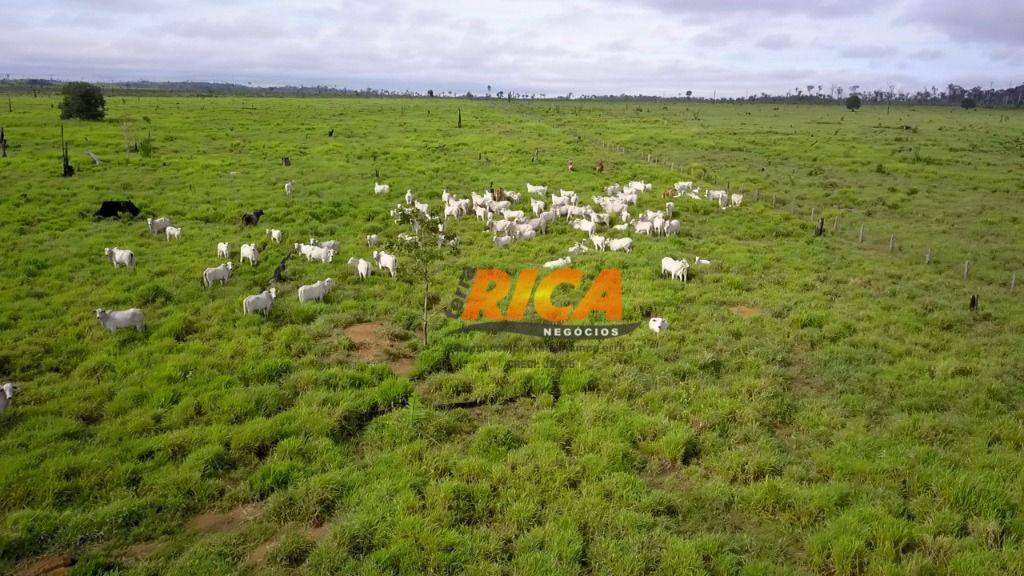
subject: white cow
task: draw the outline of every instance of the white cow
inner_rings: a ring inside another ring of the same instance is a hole
[[[265,316],[269,315],[273,303],[276,296],[276,288],[272,287],[259,294],[248,296],[243,301],[243,315],[260,312]]]
[[[104,309],[96,309],[95,312],[97,318],[104,327],[112,333],[121,328],[133,327],[140,332],[144,330],[144,315],[142,310],[137,308],[132,308],[126,310],[116,311],[112,311]]]
[[[368,278],[372,272],[372,266],[370,262],[360,258],[350,257],[347,264],[354,267],[360,279]]]
[[[743,200],[744,196],[741,194],[733,194],[730,196],[731,206],[740,206]]]
[[[695,259],[695,263],[698,265],[704,265],[704,266],[712,264],[710,260],[702,258],[696,255]]]
[[[505,248],[511,245],[513,241],[513,237],[506,235],[500,236],[494,236],[493,240],[496,246],[500,248]]]
[[[368,246],[377,246],[379,243],[379,236],[376,234],[369,234],[366,238]]]
[[[252,266],[256,266],[258,263],[259,255],[257,247],[253,244],[242,244],[240,248],[240,263],[248,259]]]
[[[151,218],[147,218],[147,224],[151,234],[158,234],[164,231],[170,224],[170,219],[163,217],[155,219]]]
[[[117,247],[105,248],[104,253],[112,263],[115,269],[116,269],[121,265],[134,268],[136,261],[134,253],[131,250],[121,249]]]
[[[411,190],[412,189],[407,189],[407,193],[406,191],[404,198],[406,206],[407,205],[412,205],[415,199],[415,197]]]
[[[380,269],[385,269],[389,271],[392,277],[396,277],[397,264],[397,260],[395,256],[381,251],[374,251],[372,254],[374,260]]]
[[[538,185],[538,186],[531,185],[530,183],[526,183],[527,192],[531,194],[535,194],[546,195],[548,190],[547,186]]]
[[[2,392],[0,392],[0,413],[6,410],[11,403],[16,390],[14,383],[8,382],[3,384],[2,388]]]
[[[375,183],[374,188],[374,193],[378,195],[382,195],[387,194],[390,190],[390,185],[386,184]]]
[[[610,251],[623,251],[629,253],[632,249],[632,239],[627,237],[625,238],[617,238],[608,240],[607,246]]]
[[[674,219],[665,223],[663,233],[665,235],[678,235],[680,231],[681,225],[679,219]]]
[[[679,278],[685,283],[688,279],[688,272],[689,264],[685,259],[677,260],[670,257],[663,257],[661,264],[661,275],[663,276],[667,273],[672,279]]]
[[[276,243],[281,243],[283,238],[283,234],[281,230],[277,229],[266,229],[266,233],[269,238]]]
[[[309,244],[311,245],[329,249],[336,251],[336,252],[340,250],[340,242],[336,240],[330,240],[317,242],[311,237]]]
[[[587,246],[582,242],[578,242],[571,246],[568,250],[569,254],[573,255],[577,255],[588,251]]]
[[[598,235],[591,235],[590,239],[594,246],[596,250],[600,251],[604,251],[607,246],[607,241],[606,237]]]
[[[230,247],[229,243],[225,242],[220,242],[217,246],[217,253],[218,257],[227,259],[230,258]]]
[[[293,191],[293,180],[289,180],[285,182],[284,187],[286,194],[286,195],[290,195]]]
[[[571,264],[571,257],[565,257],[550,261],[543,264],[543,268],[552,269],[562,268]]]
[[[584,232],[588,234],[592,234],[596,229],[597,224],[589,220],[584,220],[580,219],[573,222],[572,226],[576,229]]]
[[[182,231],[180,227],[168,226],[164,229],[165,233],[165,236],[168,241],[172,239],[180,239],[181,233]]]
[[[212,287],[213,283],[219,281],[224,285],[230,279],[233,268],[233,263],[229,261],[219,266],[205,269],[202,276],[203,283],[204,287],[208,288]]]
[[[635,231],[639,234],[651,235],[653,227],[653,223],[649,221],[637,221],[634,225]]]
[[[325,296],[330,292],[334,284],[333,278],[327,278],[324,280],[318,281],[313,284],[300,286],[298,289],[298,298],[300,302],[315,301],[323,301]]]
[[[651,317],[648,325],[650,330],[656,333],[659,333],[667,331],[669,327],[668,321],[663,318],[657,317]]]
[[[323,247],[314,246],[309,248],[306,255],[308,261],[317,261],[323,263],[332,262],[336,252],[335,250]]]

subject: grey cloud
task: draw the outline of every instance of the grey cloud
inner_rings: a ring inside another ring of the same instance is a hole
[[[789,48],[793,46],[793,41],[787,34],[774,34],[763,37],[757,41],[756,46],[770,50],[780,50]]]
[[[840,18],[863,14],[882,4],[881,0],[867,0],[856,2],[845,0],[778,0],[771,2],[760,0],[640,0],[641,3],[664,12],[679,14],[749,14],[788,15],[797,14],[820,18]]]
[[[1020,0],[984,0],[976,2],[914,0],[905,6],[905,10],[897,20],[898,23],[923,24],[943,32],[953,41],[971,41],[985,43],[999,43],[1009,45],[1024,46],[1024,3]]]

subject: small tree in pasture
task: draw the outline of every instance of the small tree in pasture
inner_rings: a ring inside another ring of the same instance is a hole
[[[399,239],[384,245],[402,258],[404,266],[410,270],[414,277],[423,281],[422,338],[425,347],[429,342],[430,290],[432,278],[447,257],[458,254],[458,241],[456,237],[445,230],[443,222],[435,215],[425,214],[417,209],[399,207],[395,215],[397,222],[410,226],[415,235],[407,239]]]
[[[846,99],[845,104],[846,108],[852,111],[858,110],[861,106],[861,101],[860,97],[856,94],[852,94]]]
[[[977,104],[973,98],[968,96],[962,99],[960,104],[962,108],[968,110],[976,108]]]
[[[62,90],[63,98],[60,106],[62,119],[78,118],[84,120],[102,120],[105,115],[105,100],[100,87],[96,85],[84,82],[71,82],[64,85]]]

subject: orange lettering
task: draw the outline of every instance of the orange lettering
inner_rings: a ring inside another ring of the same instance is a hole
[[[571,316],[571,320],[585,320],[594,311],[603,311],[605,321],[618,321],[622,319],[621,282],[621,269],[604,269],[598,276]]]
[[[569,284],[577,288],[582,280],[583,273],[577,269],[563,268],[552,272],[540,281],[534,295],[534,306],[537,313],[542,319],[551,322],[563,321],[569,318],[571,311],[571,306],[557,307],[550,302],[555,288],[563,284]]]
[[[538,273],[537,269],[525,269],[520,272],[505,316],[506,320],[522,320],[537,278]]]
[[[482,313],[484,319],[495,321],[503,319],[498,303],[508,294],[511,287],[511,278],[506,272],[496,269],[483,269],[477,271],[461,317],[463,320],[476,321]]]

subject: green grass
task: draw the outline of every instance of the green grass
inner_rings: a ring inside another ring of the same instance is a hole
[[[1024,115],[955,109],[800,106],[340,99],[109,97],[106,122],[66,122],[76,177],[60,179],[57,100],[18,96],[0,118],[13,148],[0,165],[0,377],[18,382],[22,390],[0,421],[0,573],[49,554],[74,553],[79,573],[162,574],[1024,574],[1024,364],[1020,294],[1008,293],[1012,273],[1024,274],[1019,242],[1024,184]],[[586,201],[604,185],[636,178],[656,183],[640,208],[662,207],[661,191],[680,178],[746,193],[747,205],[727,212],[677,199],[684,231],[678,239],[636,237],[634,254],[590,253],[573,260],[591,280],[605,266],[623,268],[624,322],[664,315],[673,327],[660,337],[642,329],[620,340],[556,345],[513,335],[462,334],[439,312],[454,293],[462,266],[518,269],[561,256],[581,235],[560,222],[550,235],[500,251],[475,221],[454,224],[463,248],[438,277],[429,349],[417,341],[421,287],[407,274],[359,282],[343,263],[351,255],[369,257],[365,234],[398,234],[387,213],[407,187],[436,206],[444,186],[463,196],[493,184],[523,191],[526,181],[577,190]],[[270,319],[241,316],[241,299],[265,288],[286,248],[269,244],[258,267],[239,266],[227,286],[202,290],[201,270],[216,263],[217,241],[266,243],[265,227],[284,229],[286,245],[312,236],[341,240],[340,260],[325,266],[292,259]],[[410,377],[395,376],[387,364],[364,365],[343,329],[360,321],[385,324],[395,354],[417,359]],[[93,221],[100,200],[130,198],[148,215],[169,217],[185,231],[177,243],[149,236],[142,221]],[[716,262],[685,286],[658,278],[660,257],[699,255]],[[148,332],[105,333],[92,310],[143,306]],[[211,532],[188,527],[195,515],[256,503],[257,519]],[[339,283],[325,304],[298,304],[295,287],[330,275]],[[114,271],[101,249],[115,245],[136,251],[138,269]],[[153,140],[149,156],[125,153],[125,130]],[[239,226],[241,213],[261,207],[267,214],[256,231]],[[812,238],[811,208],[830,219],[826,238]],[[371,194],[377,170],[394,191],[387,199]],[[762,312],[747,319],[728,310],[740,304]],[[981,312],[966,310],[972,292],[981,295]],[[600,157],[609,172],[597,176],[590,169]],[[974,263],[969,280],[960,278],[964,259]],[[286,178],[296,182],[291,198],[282,193]],[[92,167],[86,149],[105,161]]]

